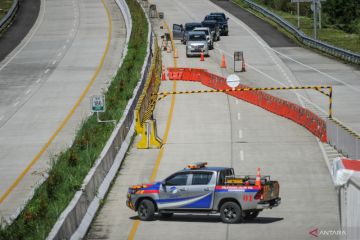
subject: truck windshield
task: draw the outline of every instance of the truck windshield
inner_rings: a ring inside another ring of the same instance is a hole
[[[205,41],[206,39],[206,35],[204,34],[192,34],[190,35],[189,36],[189,41]]]
[[[223,22],[226,20],[220,15],[209,15],[205,17],[205,20],[214,20],[218,22]]]

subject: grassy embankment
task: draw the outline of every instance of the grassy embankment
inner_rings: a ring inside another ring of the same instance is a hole
[[[13,0],[1,0],[0,3],[0,21],[3,18],[11,7],[13,2]]]
[[[330,26],[323,26],[322,29],[318,29],[317,38],[322,41],[329,43],[337,47],[343,48],[355,52],[360,53],[360,39],[359,35],[355,34],[351,34],[336,28],[329,25]],[[297,16],[295,11],[293,14],[286,12],[276,10],[262,4],[262,1],[257,0],[253,2],[255,2],[267,8],[292,24],[292,25],[297,26]],[[304,32],[307,35],[311,37],[313,36],[313,19],[309,17],[304,16],[300,16],[300,30]],[[237,3],[243,7],[246,7],[242,0],[233,0]]]
[[[114,128],[113,124],[107,124],[97,123],[96,116],[94,114],[84,121],[74,140],[72,146],[55,157],[47,180],[36,191],[33,198],[29,201],[24,209],[17,219],[10,225],[0,230],[0,239],[45,239],[60,215],[74,196],[75,192],[79,190],[84,179],[88,172],[99,155]],[[146,55],[148,26],[144,13],[136,0],[126,0],[131,13],[133,22],[132,31],[127,54],[121,67],[114,78],[106,94],[106,99],[107,111],[101,115],[101,119],[115,119],[118,121],[121,117],[128,101],[132,96],[133,91],[139,79],[142,66]]]

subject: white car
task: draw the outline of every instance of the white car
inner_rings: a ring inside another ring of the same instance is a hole
[[[188,57],[195,56],[199,56],[203,51],[204,56],[208,57],[209,55],[209,53],[207,41],[205,33],[202,31],[190,31],[187,36],[186,47],[186,56]]]
[[[197,27],[192,31],[201,31],[205,33],[207,42],[208,44],[209,49],[213,49],[213,36],[212,36],[213,34],[208,27]]]

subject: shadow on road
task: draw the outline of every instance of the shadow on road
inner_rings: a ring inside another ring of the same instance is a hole
[[[175,214],[173,217],[169,218],[163,218],[159,216],[156,216],[153,221],[157,221],[176,222],[196,222],[221,223],[221,221],[220,216],[212,215],[179,215]],[[281,221],[285,218],[271,217],[257,217],[256,219],[250,220],[245,220],[238,224],[268,224],[280,221]],[[129,218],[132,220],[139,220],[138,216],[134,216]]]

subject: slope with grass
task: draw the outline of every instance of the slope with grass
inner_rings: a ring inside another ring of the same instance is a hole
[[[84,122],[79,130],[73,143],[70,148],[60,153],[53,161],[53,165],[48,174],[48,178],[35,192],[34,196],[27,204],[23,211],[11,225],[5,227],[0,230],[0,239],[44,239],[47,235],[58,218],[73,197],[76,191],[80,189],[82,182],[103,148],[113,129],[113,125],[98,124],[95,115],[92,115]],[[128,51],[122,65],[111,83],[106,94],[106,100],[107,110],[102,116],[103,119],[114,119],[119,120],[128,101],[131,97],[134,89],[139,79],[146,53],[147,43],[144,39],[147,39],[147,34],[148,30],[146,18],[139,4],[134,0],[127,0],[133,21],[132,32],[128,47]]]
[[[324,41],[338,47],[359,53],[360,51],[360,35],[353,33],[348,33],[331,25],[323,25],[321,29],[318,29],[317,35],[317,39]],[[297,27],[297,17],[296,12],[289,13],[291,12],[280,11],[265,5],[262,1],[257,0],[253,2],[255,2],[270,10],[280,16],[287,21],[293,25]],[[310,37],[313,36],[313,18],[305,16],[300,16],[300,30]],[[233,0],[237,3],[243,3],[243,0]]]

